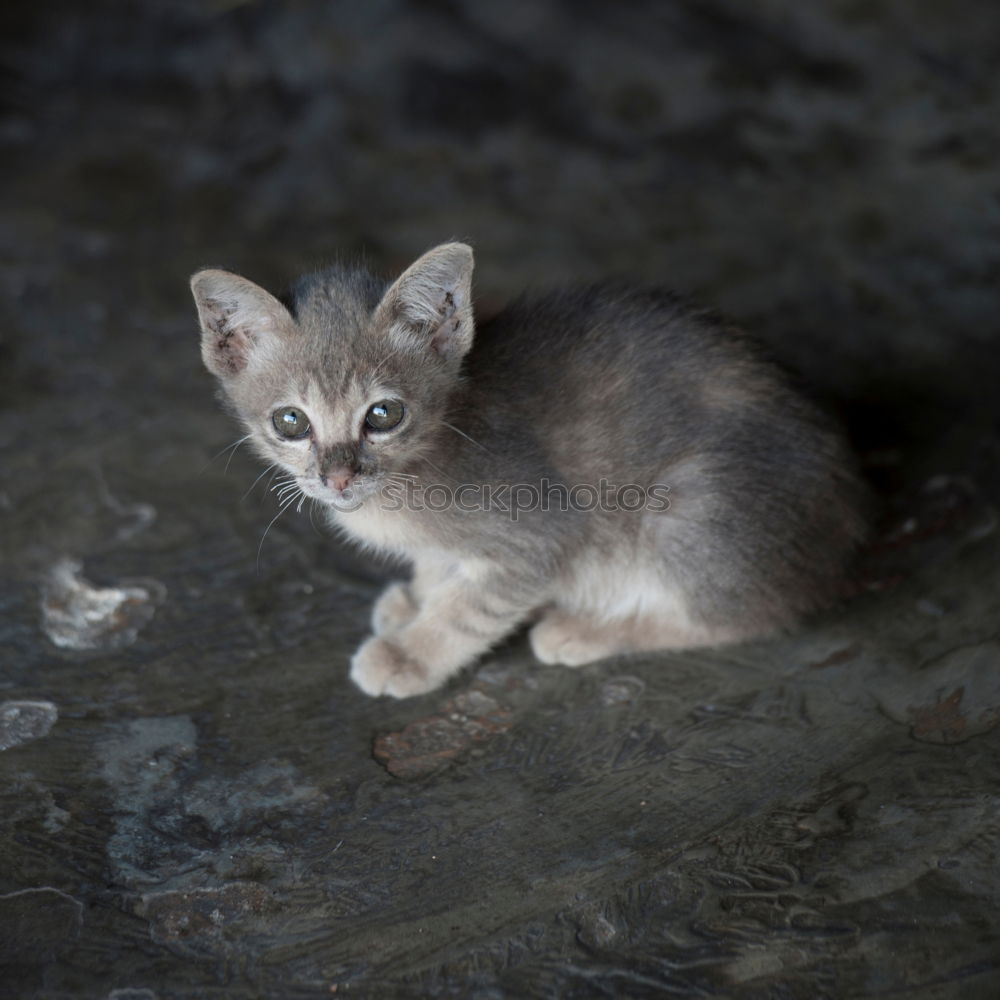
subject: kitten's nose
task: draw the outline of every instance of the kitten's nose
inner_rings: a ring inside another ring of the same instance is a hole
[[[324,485],[341,492],[347,488],[353,480],[354,474],[351,470],[344,467],[330,469],[319,477]]]

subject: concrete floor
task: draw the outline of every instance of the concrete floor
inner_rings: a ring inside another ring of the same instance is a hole
[[[22,998],[478,997],[990,998],[1000,995],[1000,534],[997,530],[1000,294],[1000,8],[988,3],[820,2],[572,4],[555,0],[344,4],[9,3],[0,14],[5,162],[0,205],[0,996]],[[273,287],[333,256],[363,253],[388,271],[453,235],[477,245],[479,301],[487,311],[519,288],[617,272],[662,282],[715,304],[769,342],[845,415],[884,510],[854,596],[792,637],[716,651],[615,660],[577,671],[540,667],[519,635],[443,691],[407,702],[366,699],[346,679],[346,661],[390,566],[372,564],[296,516],[283,517],[260,539],[276,508],[250,458],[223,450],[236,436],[201,369],[186,276],[200,264],[228,266]]]

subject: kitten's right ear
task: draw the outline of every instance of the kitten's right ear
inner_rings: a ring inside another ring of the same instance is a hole
[[[288,310],[272,295],[249,280],[226,271],[210,269],[194,273],[190,284],[198,311],[202,335],[202,358],[207,368],[220,379],[231,378],[245,370],[254,352],[283,326],[293,322]]]

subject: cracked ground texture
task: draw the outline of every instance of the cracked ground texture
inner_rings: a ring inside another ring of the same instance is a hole
[[[240,2],[10,3],[0,13],[3,172],[0,211],[0,996],[16,998],[362,997],[551,998],[984,998],[1000,996],[1000,534],[997,530],[1000,350],[1000,7],[985,1],[822,0],[593,2],[589,0],[379,0],[369,4]],[[347,680],[347,656],[366,632],[371,601],[393,571],[314,531],[306,512],[277,521],[254,559],[274,505],[251,458],[223,451],[236,435],[201,368],[186,276],[203,264],[231,267],[270,287],[333,258],[363,256],[388,272],[453,236],[475,243],[479,305],[487,313],[522,288],[619,273],[666,284],[714,305],[762,338],[843,414],[883,508],[856,594],[793,636],[716,651],[619,659],[574,671],[539,666],[520,634],[441,691],[405,703],[366,699]]]

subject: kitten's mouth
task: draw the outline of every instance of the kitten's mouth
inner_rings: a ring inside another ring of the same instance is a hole
[[[377,492],[379,485],[377,479],[366,477],[357,477],[342,489],[329,482],[325,485],[320,482],[302,483],[303,492],[310,496],[339,511],[351,511],[360,508],[367,499]]]

